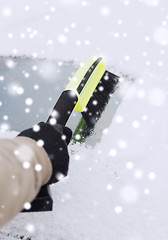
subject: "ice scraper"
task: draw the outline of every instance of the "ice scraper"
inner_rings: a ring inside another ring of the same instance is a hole
[[[47,121],[52,124],[58,124],[66,125],[67,122],[73,110],[77,111],[82,113],[82,119],[76,132],[81,133],[84,139],[89,131],[94,128],[95,124],[100,117],[111,95],[115,90],[119,79],[116,75],[106,70],[106,65],[104,60],[100,57],[92,57],[85,62],[77,71],[74,75],[65,89],[60,96],[53,109]],[[22,210],[25,212],[30,211],[28,212],[51,211],[52,209],[53,201],[50,192],[49,185],[44,185],[41,189],[35,200],[31,204],[31,208],[28,210]],[[83,132],[80,130],[83,129]]]

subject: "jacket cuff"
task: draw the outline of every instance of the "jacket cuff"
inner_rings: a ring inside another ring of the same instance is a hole
[[[32,153],[32,159],[34,167],[34,170],[37,181],[37,185],[41,185],[40,187],[45,184],[50,180],[52,173],[52,167],[51,162],[49,158],[47,153],[44,148],[34,140],[28,137],[18,136],[16,138],[20,144],[25,145],[33,151],[30,154]],[[26,153],[29,154],[29,153],[30,152]]]

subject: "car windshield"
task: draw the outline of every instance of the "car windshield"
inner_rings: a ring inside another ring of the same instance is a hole
[[[56,102],[59,96],[66,86],[70,78],[75,71],[75,67],[73,62],[49,61],[45,59],[35,59],[27,57],[18,57],[14,58],[10,57],[1,57],[0,60],[0,126],[1,130],[11,130],[20,131],[33,125],[41,121],[47,121],[48,116]]]

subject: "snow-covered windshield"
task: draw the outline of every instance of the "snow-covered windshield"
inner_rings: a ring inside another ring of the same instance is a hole
[[[43,59],[35,59],[27,57],[1,57],[0,60],[0,113],[1,117],[0,122],[0,130],[11,130],[20,131],[31,126],[40,121],[46,121],[49,115],[59,96],[66,86],[75,69],[73,62],[50,61]]]
[[[168,0],[60,0],[56,1],[50,0],[0,0],[0,69],[0,137],[12,137],[10,130],[20,131],[40,121],[45,121],[50,111],[78,65],[79,66],[91,56],[102,56],[105,60],[108,70],[120,76],[120,86],[112,97],[105,111],[100,120],[96,125],[94,132],[84,144],[70,144],[69,148],[70,158],[69,176],[61,182],[52,186],[52,191],[54,202],[53,212],[45,213],[29,213],[20,214],[0,231],[0,239],[7,240],[21,239],[26,240],[144,240],[168,240],[168,159],[168,69],[167,65],[168,53]],[[75,115],[71,123],[76,125],[77,119]]]

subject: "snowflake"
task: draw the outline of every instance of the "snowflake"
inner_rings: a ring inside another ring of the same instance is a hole
[[[142,2],[148,6],[149,6],[153,7],[158,6],[161,1],[162,0],[141,0],[141,2]]]
[[[10,125],[6,123],[2,123],[0,126],[0,131],[6,132],[4,131],[9,131],[10,127]]]
[[[7,59],[6,62],[6,66],[11,69],[14,69],[16,66],[18,64],[11,59]]]
[[[98,101],[97,100],[93,100],[92,103],[93,105],[97,105],[98,103]]]
[[[151,62],[149,61],[147,61],[145,62],[146,66],[150,66]]]
[[[127,162],[126,165],[127,169],[131,170],[132,168],[133,170],[134,164],[131,162]]]
[[[76,134],[75,137],[76,140],[80,140],[81,139],[81,135],[80,134]]]
[[[0,81],[4,81],[4,76],[0,76]]]
[[[29,34],[32,30],[29,26],[26,30]]]
[[[23,168],[28,169],[30,168],[30,162],[26,161],[22,163]]]
[[[56,8],[55,7],[51,7],[50,10],[51,12],[55,12],[56,10]]]
[[[117,38],[121,37],[120,36],[120,35],[117,31],[115,34],[114,32],[114,37]]]
[[[116,116],[115,121],[118,123],[122,123],[123,121],[123,117],[121,115],[117,115],[119,116]]]
[[[4,120],[8,120],[8,116],[6,115],[4,115],[3,118]]]
[[[156,176],[157,175],[153,172],[151,172],[148,174],[148,178],[151,180],[155,180]]]
[[[99,86],[98,90],[101,92],[104,91],[104,87],[103,86]]]
[[[27,36],[23,33],[21,33],[20,36],[21,39],[23,39]]]
[[[34,156],[34,153],[32,149],[26,145],[20,145],[19,147],[14,150],[14,155],[17,156],[18,159],[23,162],[30,162]]]
[[[106,186],[107,191],[111,191],[113,187],[111,186],[113,185],[109,184]]]
[[[31,208],[31,204],[29,202],[25,202],[24,207],[24,209],[29,210]]]
[[[153,36],[155,41],[157,41],[155,42],[163,46],[167,46],[168,44],[168,28],[164,27],[165,26],[161,26],[157,28],[156,28]]]
[[[35,228],[33,224],[27,224],[25,229],[30,233],[34,233],[35,232]]]
[[[36,132],[38,132],[40,130],[40,126],[38,125],[34,125],[33,127],[33,131]]]
[[[68,43],[67,42],[67,37],[63,34],[59,34],[57,38],[58,41],[62,44]]]
[[[49,39],[46,44],[47,45],[53,45],[54,41],[51,39]]]
[[[10,17],[12,14],[12,9],[8,8],[4,8],[2,11],[3,16],[8,17]]]
[[[119,214],[122,213],[123,210],[121,206],[116,206],[114,209],[115,213]]]
[[[24,88],[20,86],[18,86],[17,90],[17,94],[20,95],[22,95],[24,92]]]
[[[30,109],[29,108],[25,108],[25,111],[26,113],[30,113]]]
[[[167,26],[167,21],[162,21],[162,26]]]
[[[44,19],[47,21],[50,20],[50,15],[45,15]]]
[[[64,28],[64,32],[67,33],[69,32],[69,28],[65,27],[67,28]]]
[[[125,61],[129,61],[130,60],[130,56],[127,55],[124,57]]]
[[[76,43],[77,46],[80,46],[81,45],[81,41],[79,40],[77,40]]]
[[[25,100],[25,104],[29,106],[33,104],[33,99],[32,98],[28,98]]]
[[[158,61],[158,63],[157,63],[159,67],[162,67],[163,66],[163,62],[162,61]]]
[[[85,45],[90,45],[90,41],[89,40],[85,40],[84,44],[85,42]]]
[[[113,157],[117,155],[117,151],[115,149],[111,149],[109,152],[109,155]]]
[[[81,5],[84,7],[87,6],[88,3],[86,1],[82,1]]]
[[[59,172],[60,173],[56,173],[56,178],[59,182],[61,180],[66,176],[64,174]]]
[[[127,33],[123,33],[123,37],[126,38],[128,37],[128,34]]]
[[[134,175],[136,179],[141,179],[143,177],[143,173],[142,170],[138,169],[139,170],[135,170]]]
[[[27,4],[24,8],[25,11],[29,11],[30,9],[30,8]]]
[[[138,121],[133,121],[132,123],[132,127],[136,129],[140,127],[140,122]]]
[[[76,27],[76,23],[72,22],[70,26],[72,27],[70,28],[75,28]]]
[[[39,89],[39,85],[35,84],[37,85],[34,85],[34,89],[37,90]]]
[[[80,155],[78,154],[77,153],[74,157],[75,160],[78,161],[80,160]]]
[[[106,129],[103,129],[103,134],[108,134],[109,133],[109,129],[108,128],[104,128]]]
[[[125,140],[121,139],[119,140],[118,141],[118,146],[122,149],[126,149],[127,147],[127,142]]]
[[[66,135],[63,134],[61,137],[61,139],[65,141],[66,139]]]
[[[101,13],[103,16],[107,16],[110,15],[110,8],[105,6],[106,7],[102,7],[101,9]]]
[[[143,39],[147,42],[149,42],[151,40],[149,36],[145,36],[145,39]]]
[[[120,18],[117,22],[120,26],[123,22]]]
[[[37,142],[37,144],[39,147],[43,147],[44,145],[44,141],[41,139],[40,138]]]
[[[13,38],[13,34],[12,33],[8,33],[8,38],[11,39]]]
[[[53,118],[50,118],[49,122],[51,125],[55,125],[57,122],[56,118],[52,117]]]
[[[139,89],[137,92],[137,96],[140,98],[144,98],[146,94],[144,89]]]
[[[136,187],[131,185],[126,185],[128,186],[125,186],[121,189],[120,194],[121,198],[126,202],[129,203],[133,203],[137,201],[139,194],[139,193]]]
[[[35,171],[40,172],[42,169],[42,165],[40,164],[36,164],[35,167]]]
[[[149,195],[150,191],[148,188],[145,188],[144,190],[144,194]]]
[[[33,71],[35,71],[39,68],[35,65],[33,65],[32,68]]]
[[[142,120],[146,121],[148,118],[148,116],[144,115],[142,116]]]

